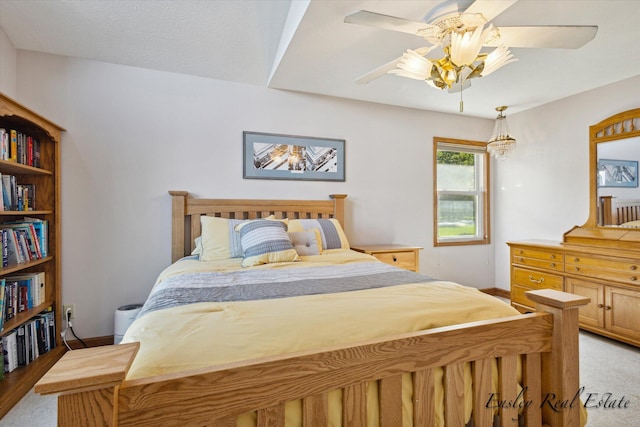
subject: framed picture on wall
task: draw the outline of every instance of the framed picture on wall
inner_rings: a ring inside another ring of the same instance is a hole
[[[638,161],[626,160],[598,159],[598,183],[599,187],[638,187]]]
[[[243,178],[248,179],[273,179],[345,181],[345,140],[263,133],[244,131],[243,136]]]

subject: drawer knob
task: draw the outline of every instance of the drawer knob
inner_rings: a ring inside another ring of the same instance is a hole
[[[637,266],[636,265],[632,265],[631,267],[630,265],[630,270],[634,271],[637,270]]]
[[[574,260],[574,262],[579,262],[580,260],[580,259],[576,257]]]
[[[637,277],[635,276],[631,276],[630,279],[630,281],[636,281],[637,279]]]
[[[557,266],[556,265],[555,263],[551,263],[550,265],[552,268]]]
[[[552,254],[551,257],[551,259],[555,259],[556,257],[556,256]]]
[[[393,258],[393,262],[397,262],[397,258],[394,254]]]
[[[611,306],[607,305],[605,308],[605,310],[610,310],[613,308]]]
[[[578,267],[574,267],[575,271],[580,271],[580,268]]]
[[[542,277],[539,279],[535,279],[531,276],[533,275],[529,275],[529,280],[532,282],[540,284],[541,283],[545,281],[544,277]]]
[[[601,304],[597,304],[598,309],[599,308],[603,308],[604,306],[604,305],[600,303]]]

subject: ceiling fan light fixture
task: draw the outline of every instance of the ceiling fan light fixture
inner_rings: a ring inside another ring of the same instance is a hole
[[[483,77],[487,76],[500,68],[505,65],[518,60],[517,58],[513,58],[513,55],[509,49],[509,48],[503,45],[500,45],[491,52],[487,56],[484,61],[484,67],[480,75]]]
[[[461,32],[457,31],[452,31],[451,36],[451,42],[450,53],[451,61],[459,67],[472,65],[477,60],[479,53],[485,42],[488,35],[493,27],[491,25],[485,30],[482,25],[475,28],[476,29]]]
[[[390,70],[389,73],[418,80],[425,80],[431,75],[432,67],[432,63],[424,57],[415,51],[408,49],[403,55],[400,61],[397,65],[395,69]]]
[[[497,116],[492,135],[488,142],[487,151],[497,159],[504,159],[508,157],[515,148],[516,139],[509,135],[509,130],[504,112],[508,107],[506,106],[501,106],[496,108],[499,114]]]

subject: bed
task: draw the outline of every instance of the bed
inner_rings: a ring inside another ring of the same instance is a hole
[[[58,425],[103,425],[134,426],[155,425],[260,426],[422,426],[441,425],[454,426],[527,425],[578,426],[586,422],[579,400],[578,340],[578,310],[588,299],[552,290],[533,291],[527,296],[537,304],[537,313],[520,315],[505,303],[473,289],[391,267],[367,255],[349,250],[343,229],[345,195],[332,195],[329,200],[311,201],[198,199],[183,191],[172,191],[172,264],[160,276],[141,313],[128,330],[122,344],[68,352],[36,385],[36,393],[58,393]],[[261,227],[272,233],[299,233],[305,247],[316,244],[318,252],[292,255],[289,248],[255,255],[249,249]],[[243,256],[228,258],[235,244],[225,243],[211,252],[210,231],[221,226],[241,232]],[[183,292],[186,287],[207,295],[196,302]],[[267,298],[244,297],[248,288]],[[227,297],[227,289],[242,297]],[[279,258],[285,250],[293,259]],[[207,285],[213,277],[213,292]],[[265,263],[263,256],[276,257]]]
[[[619,199],[612,196],[600,196],[600,215],[602,219],[602,224],[606,226],[640,227],[640,200],[636,199]]]

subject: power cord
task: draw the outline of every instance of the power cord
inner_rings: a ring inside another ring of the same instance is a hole
[[[69,345],[66,339],[66,334],[68,330],[70,330],[73,336],[82,344],[84,348],[88,348],[88,345],[79,337],[78,337],[73,329],[73,326],[71,320],[71,310],[67,310],[65,314],[65,318],[67,326],[61,333],[61,336],[65,345],[68,349],[68,350],[72,350],[72,349]]]

